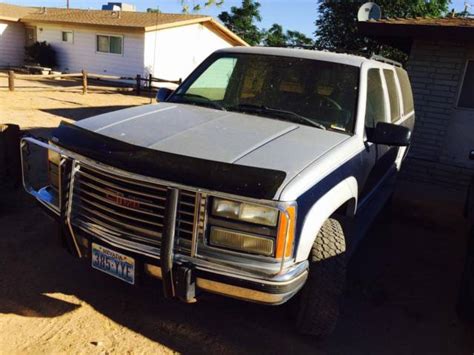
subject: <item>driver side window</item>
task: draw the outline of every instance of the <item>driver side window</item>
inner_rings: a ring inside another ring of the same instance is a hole
[[[367,137],[369,138],[378,122],[384,122],[386,113],[385,100],[380,71],[379,69],[369,69],[368,72],[366,111],[365,120],[365,125]]]

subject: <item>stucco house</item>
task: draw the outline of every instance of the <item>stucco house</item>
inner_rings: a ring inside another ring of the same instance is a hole
[[[366,35],[409,52],[407,70],[411,79],[415,101],[416,121],[412,144],[403,176],[412,180],[429,182],[460,189],[466,188],[474,171],[474,161],[468,159],[469,152],[474,149],[474,19],[463,17],[448,17],[444,18],[400,18],[373,20],[359,23],[359,30]]]
[[[83,69],[94,73],[126,76],[145,75],[151,74],[156,77],[172,80],[186,77],[199,63],[215,50],[235,46],[247,46],[246,42],[211,17],[199,15],[151,13],[127,11],[117,11],[24,7],[0,3],[0,67],[22,65],[24,58],[24,47],[36,41],[46,41],[56,49],[59,70],[67,72],[77,72]]]

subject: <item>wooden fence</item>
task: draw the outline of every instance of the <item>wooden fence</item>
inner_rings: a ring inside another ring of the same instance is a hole
[[[134,81],[133,85],[127,87],[125,82],[118,87],[114,87],[108,86],[108,90],[114,89],[117,90],[130,89],[131,92],[133,89],[138,96],[142,93],[142,89],[146,88],[149,93],[152,89],[152,83],[164,83],[181,84],[181,79],[176,81],[157,78],[152,76],[151,74],[146,77],[139,75],[135,77],[126,77],[89,73],[84,70],[80,73],[64,74],[18,74],[11,70],[9,70],[7,75],[0,73],[0,77],[8,77],[8,85],[9,91],[15,91],[15,79],[28,80],[32,80],[66,78],[81,79],[82,93],[87,95],[88,89],[104,89],[104,87],[98,86],[93,86],[89,85],[89,79],[106,80],[110,82],[113,81]]]

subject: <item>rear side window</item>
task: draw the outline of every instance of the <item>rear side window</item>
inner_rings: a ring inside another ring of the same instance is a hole
[[[396,70],[400,85],[402,94],[403,104],[403,108],[404,114],[408,114],[414,110],[414,106],[413,95],[411,86],[409,78],[407,72],[401,68],[396,67]]]
[[[384,94],[381,77],[379,69],[368,69],[367,96],[366,109],[365,124],[366,128],[375,128],[376,122],[385,122],[385,101]]]
[[[468,61],[459,98],[458,105],[460,107],[470,108],[474,108],[474,60]]]
[[[385,69],[383,70],[386,81],[389,96],[390,108],[390,114],[391,122],[397,121],[400,117],[400,108],[399,101],[400,103],[396,82],[395,75],[392,70]]]

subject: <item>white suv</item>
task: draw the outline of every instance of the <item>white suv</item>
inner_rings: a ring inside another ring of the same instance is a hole
[[[134,285],[145,275],[161,279],[165,295],[193,303],[203,291],[265,304],[279,305],[293,298],[299,308],[294,315],[300,331],[321,336],[329,334],[335,326],[344,285],[348,257],[392,190],[394,180],[405,156],[414,122],[413,98],[407,73],[398,64],[386,60],[316,51],[260,48],[233,48],[216,52],[206,60],[173,92],[161,90],[158,95],[162,102],[101,115],[57,128],[50,143],[26,136],[22,141],[24,187],[58,219],[65,245],[77,256],[90,259],[92,267]],[[39,170],[32,168],[39,157],[31,152],[37,147],[48,164],[48,176],[38,184]]]

